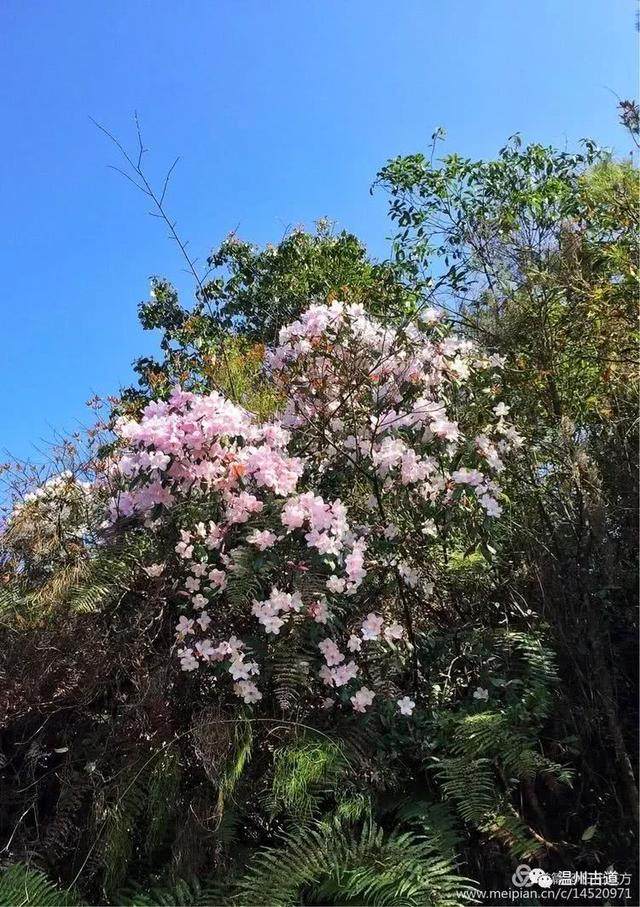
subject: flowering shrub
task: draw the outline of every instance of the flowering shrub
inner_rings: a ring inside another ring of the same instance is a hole
[[[479,353],[470,342],[455,337],[432,309],[402,325],[385,324],[369,317],[361,305],[312,305],[298,321],[280,330],[279,345],[268,352],[266,364],[276,387],[287,402],[281,418],[259,423],[250,413],[213,392],[205,396],[174,389],[168,400],[148,403],[139,420],[120,419],[115,426],[120,446],[106,473],[111,489],[108,522],[140,521],[160,539],[163,559],[144,568],[171,601],[181,603],[175,626],[176,651],[185,672],[209,669],[232,678],[235,693],[247,704],[262,699],[261,676],[280,639],[283,645],[303,644],[313,671],[307,695],[328,707],[337,701],[364,713],[376,699],[393,698],[400,715],[413,713],[416,672],[411,656],[416,622],[422,621],[440,551],[458,534],[478,539],[485,521],[501,516],[501,488],[496,480],[521,438],[506,418],[509,408],[495,401],[502,358]],[[246,603],[231,595],[238,576],[250,574],[254,591]]]
[[[32,569],[35,565],[47,575],[51,574],[64,558],[72,557],[84,550],[100,511],[100,502],[95,499],[93,482],[83,480],[70,470],[65,469],[44,479],[32,475],[20,476],[31,490],[25,492],[20,486],[7,507],[8,512],[1,522],[0,530],[4,555],[7,563],[11,562],[22,570],[27,562]]]

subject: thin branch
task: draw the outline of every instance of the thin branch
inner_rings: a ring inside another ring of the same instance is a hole
[[[169,238],[175,242],[188,266],[188,270],[196,282],[200,301],[206,302],[206,292],[204,284],[196,267],[197,259],[191,258],[187,250],[189,243],[181,238],[176,229],[177,221],[170,218],[164,206],[166,194],[171,176],[180,158],[178,156],[169,169],[164,179],[161,193],[158,195],[143,170],[143,156],[149,150],[144,147],[139,119],[137,111],[134,115],[138,145],[137,160],[134,160],[114,134],[92,117],[88,118],[117,148],[137,178],[137,180],[125,171],[112,165],[109,167],[124,177],[153,202],[157,212],[148,212],[164,221],[169,230]],[[235,398],[235,386],[222,332],[220,332],[219,347],[226,370],[231,393]]]

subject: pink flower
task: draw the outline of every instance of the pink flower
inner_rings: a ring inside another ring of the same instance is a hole
[[[271,601],[261,602],[254,601],[252,608],[252,612],[258,619],[267,633],[271,634],[278,635],[284,622],[278,615],[278,608],[274,606]]]
[[[353,660],[349,662],[338,666],[331,669],[331,676],[336,687],[342,686],[346,684],[357,676],[359,670],[355,662]]]
[[[345,559],[345,570],[350,582],[353,587],[358,587],[368,572],[364,568],[364,553],[366,546],[364,539],[359,539],[354,543],[352,551]]]
[[[474,486],[481,484],[484,480],[484,474],[475,469],[471,470],[463,467],[458,470],[454,471],[451,475],[452,480],[457,484],[468,484]]]
[[[407,585],[412,588],[416,588],[419,582],[420,576],[419,571],[403,560],[398,566],[398,572]]]
[[[361,633],[363,640],[373,640],[379,638],[381,633],[384,618],[372,612],[367,615],[361,626]]]
[[[499,503],[494,498],[489,495],[484,495],[479,498],[480,503],[485,510],[488,516],[494,517],[498,517],[502,514],[503,510]]]
[[[224,570],[214,569],[208,573],[208,578],[212,585],[223,591],[227,584],[227,576]]]
[[[245,662],[243,654],[237,654],[231,663],[228,669],[234,680],[246,680],[253,674],[258,673],[258,667],[256,663],[251,661]]]
[[[429,424],[430,429],[437,437],[451,441],[456,441],[459,436],[458,422],[451,422],[443,418],[444,419],[437,419]]]
[[[366,710],[372,703],[376,694],[365,686],[363,686],[357,691],[355,695],[349,698],[353,705],[354,711],[364,713]]]
[[[193,628],[194,622],[192,619],[188,619],[184,614],[179,619],[178,623],[175,628],[177,634],[183,637],[186,635],[193,633]]]
[[[196,643],[195,647],[198,654],[206,661],[211,660],[209,659],[215,655],[215,648],[210,639],[205,639]]]
[[[326,601],[319,600],[319,601],[308,604],[307,610],[310,617],[312,617],[315,622],[322,624],[326,624],[329,616]]]
[[[178,650],[178,655],[181,662],[181,670],[188,672],[198,669],[199,665],[197,658],[193,654],[193,650],[190,648],[183,648]]]
[[[336,665],[343,661],[344,661],[344,655],[339,650],[335,642],[328,638],[317,644],[324,657],[328,666]]]
[[[247,541],[262,551],[273,546],[277,540],[278,537],[272,532],[268,530],[261,531],[255,530],[247,537]]]
[[[338,594],[343,592],[346,585],[346,581],[342,578],[333,575],[329,577],[326,583],[327,589],[332,592]]]
[[[207,612],[203,611],[200,616],[196,621],[201,628],[203,632],[207,630],[208,627],[211,623],[211,619]]]
[[[302,527],[306,518],[306,513],[303,507],[301,507],[297,499],[294,499],[286,502],[281,515],[281,523],[290,530]]]

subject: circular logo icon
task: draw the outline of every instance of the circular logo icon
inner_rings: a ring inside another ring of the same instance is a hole
[[[530,876],[531,874],[531,867],[526,864],[520,864],[516,869],[512,876],[512,881],[515,886],[519,888],[530,887],[533,885],[533,881]]]
[[[552,878],[543,870],[539,868],[530,869],[529,877],[530,881],[537,884],[543,888],[549,888],[552,883]]]

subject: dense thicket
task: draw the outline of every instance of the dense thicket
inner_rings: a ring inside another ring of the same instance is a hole
[[[79,482],[118,448],[110,415],[82,464],[67,448],[72,472],[14,510],[3,535],[0,830],[8,869],[0,881],[0,902],[54,904],[67,903],[162,904],[461,904],[472,879],[483,889],[505,888],[518,862],[547,868],[633,871],[636,847],[637,609],[637,170],[590,145],[573,155],[514,140],[491,162],[417,155],[391,160],[378,175],[397,231],[390,261],[374,264],[357,238],[321,223],[315,232],[294,231],[275,246],[261,250],[232,236],[212,255],[193,304],[185,307],[168,281],[154,280],[152,297],[139,308],[143,327],[161,331],[161,358],[137,362],[140,382],[114,403],[113,416],[138,416],[149,399],[166,400],[175,384],[199,393],[217,389],[262,418],[285,408],[288,390],[263,371],[265,348],[313,302],[359,304],[389,325],[406,326],[431,306],[447,311],[461,336],[506,358],[499,394],[526,443],[503,477],[502,519],[456,529],[439,524],[423,558],[433,589],[412,601],[412,655],[406,671],[417,710],[405,721],[382,709],[364,716],[308,705],[310,643],[293,632],[277,652],[263,701],[249,707],[227,696],[208,677],[188,678],[170,655],[176,613],[166,586],[141,568],[167,556],[156,536],[132,517],[116,525],[102,526],[103,514]],[[231,611],[260,596],[253,563],[239,562],[224,606]],[[393,682],[383,664],[371,665],[366,682],[376,691]]]

